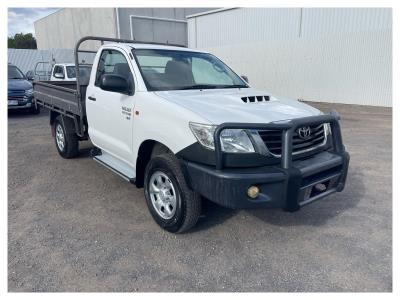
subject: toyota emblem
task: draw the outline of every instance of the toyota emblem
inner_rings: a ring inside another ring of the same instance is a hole
[[[311,130],[310,126],[306,126],[304,127],[300,127],[297,131],[298,134],[300,138],[305,140],[309,138],[311,134]]]

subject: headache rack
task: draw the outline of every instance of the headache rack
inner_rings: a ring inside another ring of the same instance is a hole
[[[292,163],[293,157],[296,153],[293,142],[296,130],[301,127],[309,126],[314,128],[322,124],[330,124],[330,128],[332,136],[333,151],[336,153],[341,154],[345,151],[343,144],[339,122],[340,118],[339,114],[335,111],[331,111],[329,115],[323,115],[300,118],[287,121],[267,123],[225,123],[218,125],[214,133],[215,156],[216,162],[216,169],[221,171],[224,167],[224,152],[222,151],[220,135],[224,129],[242,129],[279,132],[281,149],[280,148],[281,166],[284,169],[288,169],[292,167]]]

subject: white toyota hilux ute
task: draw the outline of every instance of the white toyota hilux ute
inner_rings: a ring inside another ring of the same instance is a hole
[[[33,81],[33,80],[42,81],[76,81],[76,70],[75,63],[56,63],[53,61],[40,61],[35,64],[34,70],[28,72],[27,74],[28,80]],[[92,66],[89,64],[81,63],[79,70],[81,77],[89,76]]]
[[[171,232],[185,232],[195,224],[201,212],[201,202],[203,197],[226,207],[235,208],[282,208],[287,211],[297,211],[300,207],[344,189],[350,157],[342,142],[338,113],[325,114],[302,102],[275,96],[268,92],[254,89],[228,66],[212,54],[183,47],[99,37],[85,37],[76,43],[75,60],[77,80],[73,82],[34,81],[35,104],[50,108],[50,124],[58,152],[64,159],[79,156],[79,141],[90,139],[94,146],[91,154],[95,160],[137,186],[144,187],[145,198],[152,216],[161,227]],[[79,76],[79,61],[80,45],[89,40],[101,41],[103,45],[97,50],[90,77]]]
[[[52,67],[50,75],[50,81],[75,81],[76,79],[76,71],[75,64],[73,63],[57,63],[52,66]],[[82,78],[83,77],[90,73],[91,69],[91,65],[83,65],[81,64],[79,70]]]

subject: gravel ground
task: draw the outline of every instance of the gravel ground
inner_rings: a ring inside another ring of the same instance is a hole
[[[21,113],[10,113],[8,121],[8,288],[10,292],[35,291],[123,291],[127,292],[218,291],[387,291],[392,291],[392,113],[391,109],[329,104],[341,113],[344,139],[351,157],[347,186],[344,191],[312,204],[295,213],[289,213],[279,210],[229,210],[206,201],[203,215],[195,229],[188,234],[174,235],[161,230],[152,219],[147,209],[142,190],[126,182],[88,157],[89,142],[85,144],[79,159],[63,160],[58,154],[52,140],[46,111],[38,116]],[[329,105],[313,104],[327,111]]]

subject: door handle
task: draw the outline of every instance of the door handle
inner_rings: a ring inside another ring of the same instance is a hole
[[[92,101],[96,101],[96,98],[95,98],[91,96],[89,96],[88,99]]]

